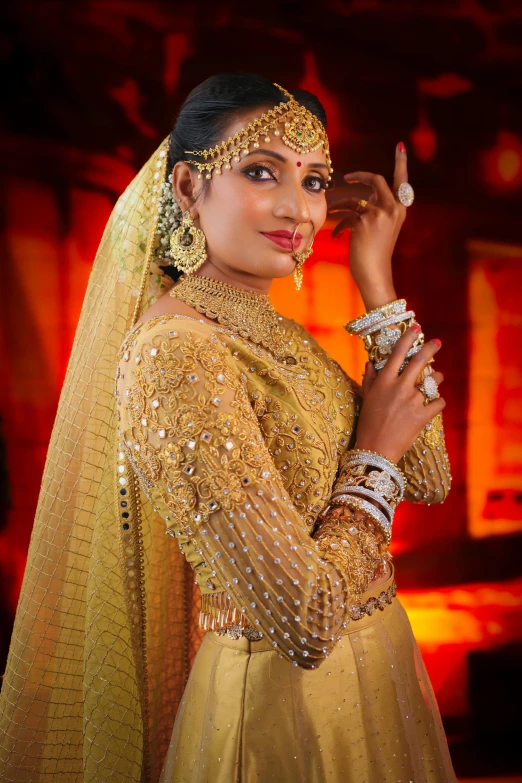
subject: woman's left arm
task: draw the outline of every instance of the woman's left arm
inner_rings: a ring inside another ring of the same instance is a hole
[[[406,147],[401,143],[396,146],[393,192],[382,175],[365,172],[346,174],[344,178],[350,187],[352,194],[329,202],[329,211],[347,213],[334,229],[332,236],[337,236],[346,228],[351,228],[350,247],[350,271],[360,291],[367,313],[346,326],[350,334],[358,334],[363,340],[369,356],[366,372],[374,374],[383,367],[396,342],[415,321],[415,313],[407,309],[405,300],[397,300],[392,273],[392,254],[408,209],[395,197],[400,184],[408,182]],[[407,478],[404,500],[428,504],[444,502],[451,485],[450,465],[445,445],[442,414],[438,414],[424,429],[398,463]],[[431,362],[422,375],[430,375],[432,385],[442,383],[443,373],[432,371]],[[424,338],[421,332],[413,350],[421,348]],[[371,193],[356,192],[361,185],[370,189]],[[360,198],[366,199],[365,207],[360,208]],[[419,385],[425,378],[419,377]]]

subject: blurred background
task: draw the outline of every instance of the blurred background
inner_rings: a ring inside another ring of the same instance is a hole
[[[453,477],[451,494],[442,506],[402,505],[396,519],[393,550],[401,598],[407,610],[435,688],[459,779],[522,780],[519,732],[522,722],[522,210],[522,4],[513,0],[493,0],[269,2],[250,10],[245,2],[129,2],[124,0],[63,2],[21,1],[1,7],[0,66],[2,72],[0,190],[2,206],[0,280],[0,586],[0,667],[3,671],[50,432],[91,265],[104,225],[117,197],[168,132],[187,93],[210,74],[232,70],[257,72],[291,90],[299,86],[316,93],[326,108],[336,187],[331,196],[342,193],[343,173],[361,170],[383,173],[391,184],[395,145],[402,140],[408,149],[409,179],[417,193],[398,241],[394,262],[395,289],[417,313],[427,336],[443,340],[436,367],[444,372],[445,430]],[[304,324],[358,382],[366,359],[361,344],[341,327],[364,309],[349,273],[349,231],[332,240],[329,219],[306,266],[303,290],[297,295],[290,280],[276,283],[272,298],[277,308]]]

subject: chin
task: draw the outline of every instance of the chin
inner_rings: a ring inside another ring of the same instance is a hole
[[[264,267],[264,273],[268,276],[275,278],[282,278],[288,276],[293,273],[296,263],[293,258],[289,253],[279,253],[276,258]]]

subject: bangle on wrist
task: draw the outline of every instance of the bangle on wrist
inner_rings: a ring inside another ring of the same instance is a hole
[[[406,310],[406,299],[400,299],[388,303],[346,324],[344,328],[351,334],[358,336],[362,339],[368,354],[369,359],[378,372],[384,367],[396,344],[405,332],[416,322],[414,310]],[[398,372],[399,375],[408,363],[409,359],[419,351],[424,343],[424,334],[420,331]]]
[[[355,335],[359,334],[360,330],[368,327],[392,315],[406,312],[406,299],[398,299],[373,309],[361,316],[347,323],[344,327],[348,333]]]
[[[385,536],[387,543],[391,541],[391,532],[395,510],[404,497],[406,478],[396,464],[377,452],[355,448],[345,453],[341,461],[341,473],[334,485],[330,499],[331,503],[345,504],[353,508],[359,508],[371,516],[377,523]],[[378,503],[379,507],[370,502],[366,498]]]

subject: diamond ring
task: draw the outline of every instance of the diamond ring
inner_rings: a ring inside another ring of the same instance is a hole
[[[423,379],[422,383],[417,386],[418,390],[426,397],[424,404],[429,404],[433,400],[440,396],[438,390],[438,384],[433,375],[428,375]]]
[[[397,200],[406,207],[410,207],[414,200],[414,191],[412,187],[409,183],[405,182],[406,183],[401,183],[396,193]]]

